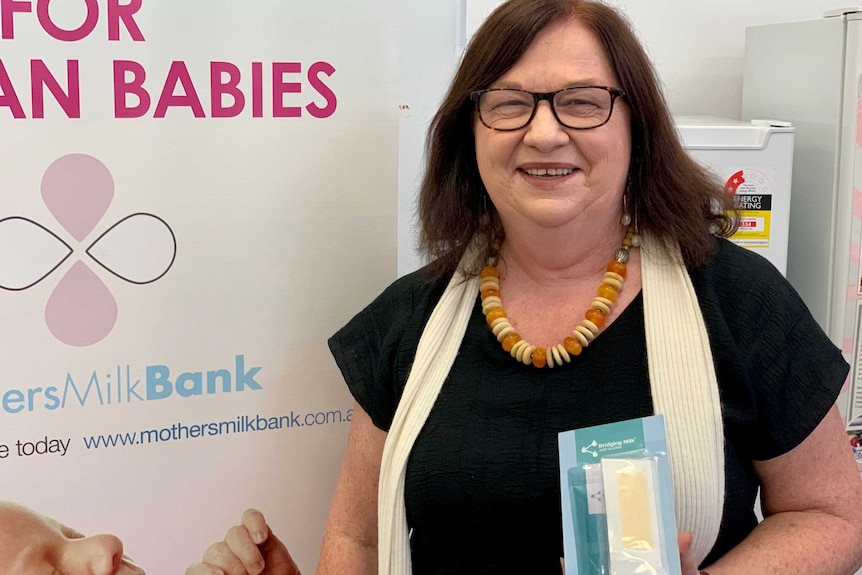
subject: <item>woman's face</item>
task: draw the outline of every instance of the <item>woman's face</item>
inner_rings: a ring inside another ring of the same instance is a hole
[[[123,557],[123,546],[121,541],[113,535],[99,535],[85,537],[76,531],[20,505],[0,501],[0,575],[143,575],[143,571]]]
[[[475,114],[474,127],[477,162],[481,178],[507,230],[513,225],[536,225],[551,228],[578,221],[607,222],[618,220],[629,166],[631,142],[629,109],[619,98],[615,103],[610,120],[602,126],[585,130],[574,130],[562,126],[554,117],[547,101],[540,102],[532,122],[522,129],[508,132],[491,130],[483,125]],[[577,20],[567,19],[554,23],[541,32],[514,66],[496,81],[490,88],[515,88],[535,92],[550,92],[577,85],[620,86],[605,54],[593,33]],[[556,175],[540,175],[536,170],[553,168]]]

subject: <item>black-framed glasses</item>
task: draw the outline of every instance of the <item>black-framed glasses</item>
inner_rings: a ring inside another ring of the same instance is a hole
[[[470,92],[470,99],[474,102],[481,122],[490,129],[502,131],[511,131],[523,128],[529,124],[535,115],[539,102],[545,100],[549,102],[553,114],[559,123],[568,128],[580,130],[595,128],[608,122],[612,114],[615,100],[625,95],[624,89],[604,86],[574,86],[551,92],[540,93],[508,88],[495,88]]]

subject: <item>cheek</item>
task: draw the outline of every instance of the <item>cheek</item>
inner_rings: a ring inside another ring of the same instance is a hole
[[[477,134],[474,138],[475,153],[477,165],[481,174],[484,176],[485,172],[487,172],[489,165],[489,145],[487,137],[483,135]]]
[[[584,142],[583,148],[586,157],[591,167],[591,176],[599,177],[610,185],[615,185],[622,181],[627,180],[631,154],[631,142],[626,134],[606,139],[602,141]]]
[[[515,148],[517,144],[512,138],[504,137],[510,135],[491,132],[485,129],[487,133],[475,136],[476,161],[480,176],[487,189],[509,181],[512,170],[511,164]]]

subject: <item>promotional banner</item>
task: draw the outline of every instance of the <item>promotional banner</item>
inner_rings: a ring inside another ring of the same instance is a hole
[[[56,519],[84,533],[112,533],[122,540],[126,553],[150,573],[180,573],[251,506],[262,509],[303,570],[312,572],[354,404],[329,354],[325,340],[394,279],[398,115],[396,98],[398,25],[395,0],[325,2],[112,0],[0,0],[0,429],[0,531],[16,529],[30,511]],[[17,573],[45,573],[35,557]],[[25,559],[0,556],[0,566]]]

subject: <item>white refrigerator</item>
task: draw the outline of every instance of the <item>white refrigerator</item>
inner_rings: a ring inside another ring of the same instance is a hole
[[[733,196],[740,216],[738,230],[731,239],[735,243],[760,254],[770,261],[781,273],[786,275],[788,247],[788,235],[791,199],[791,179],[794,143],[794,127],[787,122],[767,120],[756,120],[749,122],[710,116],[678,116],[673,119],[681,141],[690,156],[713,172],[728,194]]]
[[[862,8],[830,10],[820,19],[747,27],[743,88],[742,116],[749,119],[767,116],[791,122],[796,129],[792,187],[787,276],[835,344],[842,348],[851,367],[848,383],[839,399],[839,406],[850,430],[857,429],[858,433],[850,435],[855,447],[862,441],[862,266],[859,261],[862,238],[862,98]],[[857,460],[862,470],[862,449],[858,449]]]

